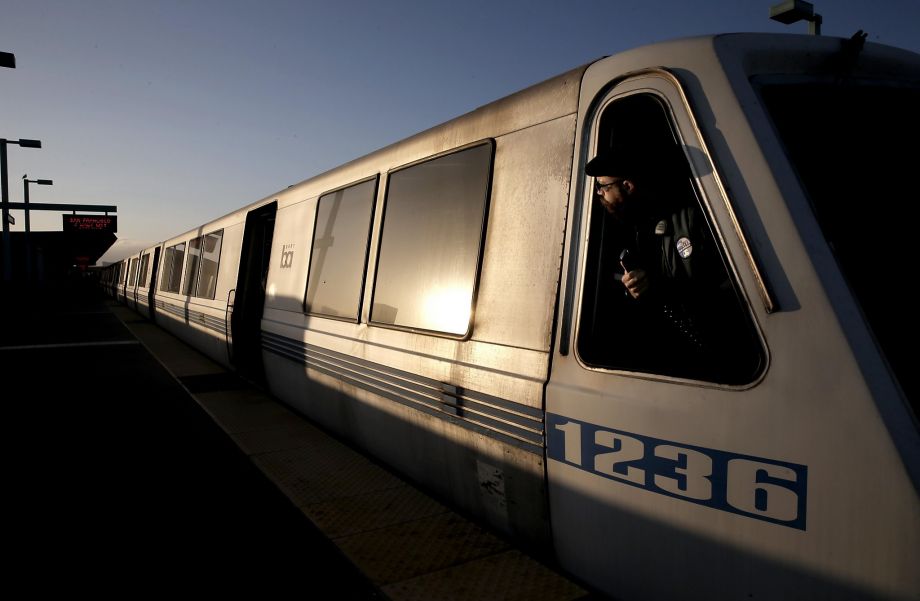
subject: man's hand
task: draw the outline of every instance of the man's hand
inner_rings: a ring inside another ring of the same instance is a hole
[[[628,292],[634,299],[638,299],[648,291],[650,283],[645,271],[641,269],[638,269],[628,272],[623,276],[621,280]]]

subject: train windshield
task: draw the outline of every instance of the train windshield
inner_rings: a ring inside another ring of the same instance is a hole
[[[920,254],[920,242],[917,232],[920,186],[916,181],[920,165],[920,84],[841,79],[805,82],[754,81],[787,153],[805,189],[822,231],[890,364],[917,416],[919,372],[913,365],[913,343],[917,341],[918,314],[911,266]]]

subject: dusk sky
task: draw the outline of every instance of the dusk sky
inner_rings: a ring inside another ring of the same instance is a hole
[[[635,46],[678,37],[736,31],[807,33],[807,22],[785,26],[768,18],[773,0],[643,0],[331,1],[141,0],[0,0],[0,51],[16,54],[16,69],[0,69],[0,137],[41,139],[43,149],[9,148],[10,200],[22,202],[22,176],[54,180],[54,186],[30,186],[31,202],[117,205],[120,244],[104,258],[119,259],[141,242],[150,245],[209,221],[310,177],[574,67]],[[920,0],[826,0],[812,2],[824,21],[822,34],[847,37],[862,28],[870,40],[920,52]],[[32,213],[34,230],[60,230],[60,213]],[[21,211],[14,211],[16,232],[24,227]]]

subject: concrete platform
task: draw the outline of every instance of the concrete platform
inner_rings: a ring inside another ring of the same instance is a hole
[[[213,590],[258,587],[261,592],[298,587],[307,598],[422,600],[443,599],[566,600],[599,598],[497,535],[464,518],[333,437],[135,313],[110,301],[76,299],[20,303],[18,326],[0,330],[0,363],[6,384],[4,397],[15,407],[13,448],[19,456],[15,516],[25,516],[14,540],[22,552],[16,566],[27,572],[47,573],[62,568],[89,588],[139,581],[168,587],[181,581]],[[25,392],[14,398],[9,395],[11,378],[23,383]]]

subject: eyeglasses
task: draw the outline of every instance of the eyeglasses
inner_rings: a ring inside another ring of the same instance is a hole
[[[596,180],[595,181],[595,189],[598,194],[602,194],[606,191],[610,189],[614,186],[620,183],[623,180],[617,180],[609,183],[603,184]]]

